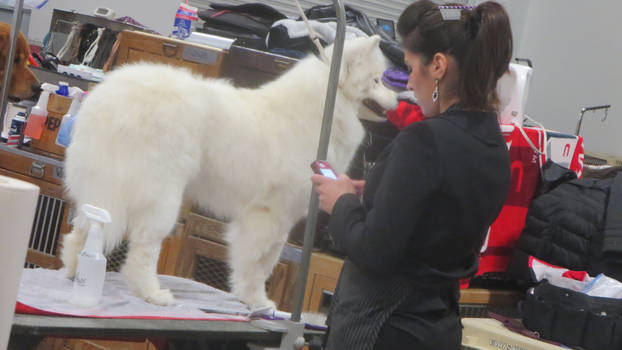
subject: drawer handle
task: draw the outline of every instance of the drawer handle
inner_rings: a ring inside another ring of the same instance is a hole
[[[177,44],[176,44],[164,42],[162,44],[162,51],[164,55],[165,56],[169,57],[174,56],[177,54],[178,48]]]
[[[31,165],[30,171],[30,175],[31,175],[36,178],[43,178],[45,173],[45,165],[43,162],[37,161],[33,161]]]

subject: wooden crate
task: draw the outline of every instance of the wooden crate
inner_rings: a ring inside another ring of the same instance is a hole
[[[228,290],[229,267],[227,265],[227,247],[223,237],[225,229],[225,223],[195,212],[190,212],[186,220],[184,229],[181,235],[182,243],[175,275],[194,279],[220,289]],[[267,282],[267,293],[269,298],[275,302],[280,310],[289,311],[291,307],[291,300],[298,273],[298,264],[287,261],[279,261]]]

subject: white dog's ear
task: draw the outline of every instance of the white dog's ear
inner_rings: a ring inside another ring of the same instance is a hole
[[[369,36],[370,47],[372,50],[379,46],[381,39],[382,38],[378,35],[374,35],[370,37]]]
[[[347,43],[344,49],[344,63],[350,64],[358,60],[365,59],[364,57],[369,53],[378,48],[381,39],[379,35],[374,35],[367,38],[359,38],[353,39]]]

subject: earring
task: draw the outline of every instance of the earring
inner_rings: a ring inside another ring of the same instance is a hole
[[[437,101],[439,96],[438,83],[439,82],[438,79],[434,82],[436,83],[435,90],[433,91],[432,98],[433,102],[435,102]]]

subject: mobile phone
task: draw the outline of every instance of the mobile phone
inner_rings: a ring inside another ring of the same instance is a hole
[[[313,171],[317,174],[319,174],[336,180],[338,177],[336,172],[328,162],[320,160],[315,160],[317,161],[312,162],[311,167]]]

